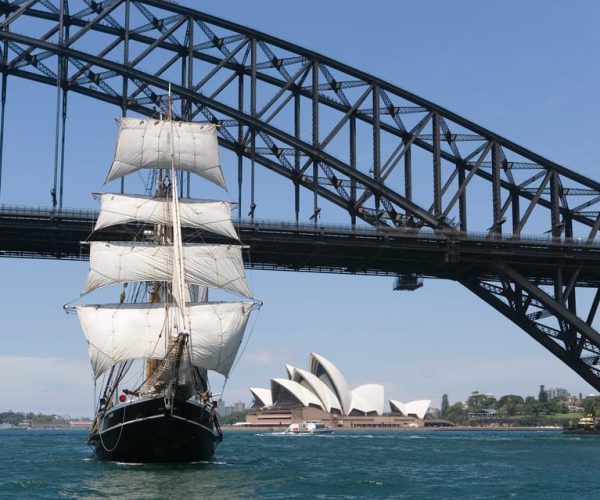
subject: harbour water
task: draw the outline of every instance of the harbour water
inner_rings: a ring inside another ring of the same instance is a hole
[[[96,461],[85,443],[86,433],[82,431],[41,431],[5,430],[0,432],[0,498],[234,498],[481,498],[572,499],[597,498],[600,481],[596,466],[600,461],[600,436],[563,436],[557,431],[484,431],[338,432],[328,435],[282,435],[245,432],[227,433],[212,462],[186,465],[129,465]]]

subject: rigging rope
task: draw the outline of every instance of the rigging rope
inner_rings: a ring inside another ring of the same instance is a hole
[[[101,430],[99,425],[98,429],[98,435],[101,443],[105,451],[110,453],[116,449],[119,443],[122,436],[122,433],[124,426],[126,410],[126,406],[123,406],[123,416],[119,432],[119,435],[115,444],[113,448],[109,449],[106,446],[103,439]]]
[[[251,338],[255,328],[261,308],[258,308],[258,312],[255,316],[252,326],[244,344],[237,357],[232,367],[229,372],[229,374],[226,378],[229,378],[229,376],[235,369],[240,361]]]

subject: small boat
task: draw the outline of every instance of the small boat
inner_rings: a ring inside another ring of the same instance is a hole
[[[286,434],[325,434],[333,432],[332,428],[326,425],[322,422],[318,420],[311,420],[298,423],[291,423],[285,433]]]
[[[579,419],[575,425],[564,426],[562,431],[564,434],[593,435],[597,434],[600,435],[600,418],[591,416],[587,416]]]

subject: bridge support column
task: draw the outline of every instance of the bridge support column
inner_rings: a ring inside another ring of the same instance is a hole
[[[2,176],[4,153],[4,139],[5,117],[6,102],[7,82],[7,73],[3,72],[2,75],[2,86],[0,102],[0,195],[1,197],[2,180]],[[6,56],[6,51],[4,53]]]
[[[433,133],[433,214],[439,217],[442,213],[442,201],[441,186],[442,182],[441,177],[442,176],[441,169],[441,155],[440,132],[440,115],[436,111],[433,115],[432,123]]]

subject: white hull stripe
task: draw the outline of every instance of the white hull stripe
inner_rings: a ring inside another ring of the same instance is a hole
[[[160,418],[166,418],[166,415],[154,415],[152,416],[146,417],[133,420],[118,424],[106,429],[99,432],[102,436],[106,433],[123,426],[138,423],[149,420]],[[172,414],[172,418],[187,422],[188,423],[194,425],[203,429],[217,437],[220,435],[211,429],[194,421],[178,416]]]

